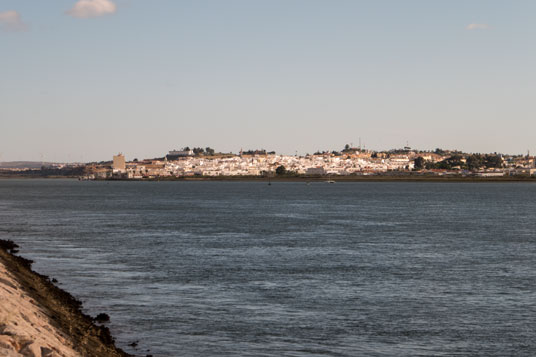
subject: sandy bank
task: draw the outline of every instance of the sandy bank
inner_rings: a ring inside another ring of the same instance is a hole
[[[47,277],[33,272],[30,267],[31,262],[25,259],[13,255],[8,252],[17,250],[7,241],[0,241],[0,356],[29,356],[50,357],[63,356],[67,357],[74,356],[129,356],[125,353],[116,348],[107,328],[95,325],[91,318],[81,312],[81,303],[69,294],[52,284]]]

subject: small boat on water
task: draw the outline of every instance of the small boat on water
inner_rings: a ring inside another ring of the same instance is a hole
[[[331,175],[328,176],[328,181],[325,182],[327,183],[334,184],[335,182],[335,181],[331,179]]]

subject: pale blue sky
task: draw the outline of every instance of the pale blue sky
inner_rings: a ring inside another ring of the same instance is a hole
[[[0,0],[0,161],[23,160],[70,161],[104,160],[121,150],[128,159],[161,156],[169,150],[185,146],[210,146],[222,151],[263,148],[290,154],[342,148],[346,142],[357,144],[360,137],[368,149],[386,149],[409,145],[420,149],[453,148],[474,152],[526,153],[527,148],[536,153],[536,1],[449,1],[235,0],[113,0],[115,12],[89,18],[78,18],[66,13],[76,5],[76,0],[33,1],[29,0]],[[7,11],[16,11],[20,18],[18,24],[8,23]]]

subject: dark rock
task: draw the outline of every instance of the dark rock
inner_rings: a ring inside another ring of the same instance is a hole
[[[25,268],[31,269],[31,265],[33,264],[33,261],[29,259],[24,258],[19,256],[16,256],[16,258],[22,266],[27,267]]]
[[[101,326],[100,327],[99,325],[97,334],[100,340],[104,343],[108,345],[113,345],[115,341],[115,340],[111,335],[110,331],[107,327]]]
[[[45,347],[41,347],[41,356],[44,357],[50,357],[54,356],[54,351],[51,349]]]
[[[12,254],[13,254],[18,252],[17,248],[19,248],[19,247],[16,243],[11,240],[6,240],[0,239],[0,248],[7,251]]]
[[[108,314],[104,313],[99,313],[95,318],[94,320],[99,323],[103,323],[111,321],[110,320],[110,318]]]

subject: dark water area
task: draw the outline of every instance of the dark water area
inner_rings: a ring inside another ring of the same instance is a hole
[[[35,260],[34,269],[59,280],[60,286],[82,300],[88,313],[107,312],[111,317],[110,327],[121,348],[139,355],[174,356],[420,356],[431,355],[536,356],[536,183],[347,183],[327,184],[240,182],[82,182],[66,180],[0,180],[0,239],[12,239],[21,245],[21,254]],[[137,350],[126,346],[137,339]]]

